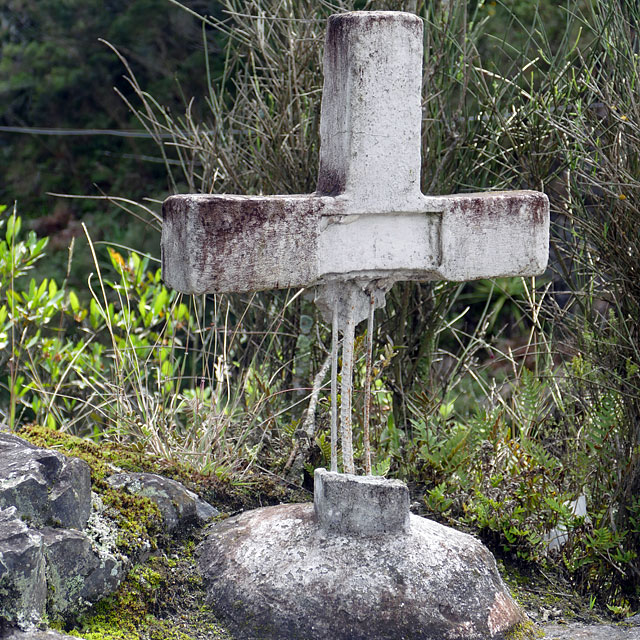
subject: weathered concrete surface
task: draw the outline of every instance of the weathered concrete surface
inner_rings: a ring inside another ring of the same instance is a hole
[[[208,195],[171,196],[163,204],[162,257],[163,277],[168,284],[179,291],[198,293],[218,291],[247,291],[304,286],[315,277],[316,269],[315,259],[320,218],[319,213],[325,204],[325,199],[309,196],[255,197]]]
[[[69,458],[55,451],[39,448],[12,434],[0,432],[0,508],[15,506],[19,516],[37,526],[53,524],[61,527],[81,529],[87,524],[91,507],[90,470],[85,462],[76,458]]]
[[[344,282],[334,280],[316,287],[314,294],[314,302],[326,322],[331,324],[333,320],[333,312],[337,313],[338,330],[343,333],[349,318],[352,313],[356,324],[369,317],[372,294],[374,299],[374,310],[385,307],[385,295],[394,283],[393,279],[358,280],[352,279]]]
[[[4,622],[27,629],[32,628],[39,624],[45,612],[47,589],[45,577],[45,564],[42,537],[38,532],[30,530],[19,518],[15,508],[0,510],[0,633]]]
[[[529,191],[512,191],[451,196],[443,198],[442,233],[441,237],[442,263],[437,272],[443,279],[461,281],[494,277],[535,275],[544,272],[548,258],[549,234],[549,205],[547,196],[541,193]]]
[[[320,527],[328,533],[332,532],[345,535],[376,536],[392,533],[399,534],[408,533],[410,518],[409,504],[410,500],[408,488],[404,483],[398,480],[391,480],[378,476],[357,476],[349,474],[330,472],[323,469],[316,469],[314,476],[314,511]]]
[[[336,196],[348,193],[351,213],[372,213],[420,210],[421,118],[421,99],[423,40],[422,20],[409,12],[354,12],[330,16],[328,21],[324,54],[324,83],[321,110],[319,171],[317,194]]]
[[[429,211],[429,201],[421,196],[421,208],[414,212],[381,212],[368,214],[336,215],[322,219],[318,242],[316,281],[324,282],[334,280],[354,279],[369,280],[392,277],[398,279],[436,279],[439,266],[442,260],[440,239],[441,227],[441,213]]]
[[[241,292],[290,287],[311,287],[334,281],[464,280],[515,275],[536,275],[545,270],[548,254],[549,204],[544,193],[521,191],[453,196],[425,196],[420,192],[422,23],[415,15],[401,12],[351,12],[330,17],[325,47],[325,78],[322,102],[320,162],[317,192],[311,195],[276,196],[190,195],[169,197],[163,205],[162,258],[163,278],[169,286],[187,293]]]
[[[202,524],[219,515],[219,511],[201,499],[194,493],[178,482],[155,474],[145,473],[119,473],[108,477],[107,482],[114,488],[123,489],[129,493],[149,498],[158,506],[163,518],[164,527],[168,532],[172,532],[180,528],[198,523]]]
[[[262,508],[217,523],[200,547],[199,562],[212,607],[227,619],[240,638],[328,640],[491,640],[505,637],[505,633],[524,617],[500,580],[492,554],[474,538],[417,516],[410,516],[410,533],[363,538],[326,533],[316,522],[312,503]]]

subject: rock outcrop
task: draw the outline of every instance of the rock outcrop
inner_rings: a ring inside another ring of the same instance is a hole
[[[46,580],[49,594],[48,603],[48,610],[50,614],[63,616],[80,611],[116,589],[126,573],[126,563],[115,554],[101,553],[92,545],[92,540],[86,533],[68,529],[56,529],[48,527],[41,531],[46,562]]]
[[[15,507],[0,510],[0,632],[3,622],[29,628],[39,623],[45,611],[47,591],[45,576],[45,564],[42,534],[32,530],[17,517],[17,511]]]
[[[77,640],[77,636],[70,636],[54,630],[34,630],[28,631],[14,630],[6,636],[3,636],[3,640]]]
[[[69,458],[58,452],[40,448],[12,434],[0,432],[0,508],[15,507],[19,517],[36,527],[51,525],[67,528],[82,529],[86,526],[91,509],[91,481],[89,467],[86,462],[76,458]]]
[[[83,460],[66,456],[59,452],[38,447],[14,434],[0,432],[0,635],[10,627],[15,638],[55,638],[37,629],[45,619],[72,619],[88,607],[114,591],[125,577],[131,562],[118,548],[119,533],[114,515],[97,494],[92,493],[90,468]],[[113,489],[149,498],[159,507],[166,533],[174,533],[192,524],[203,523],[218,515],[218,511],[179,483],[153,474],[137,473],[118,473],[107,480]]]
[[[5,508],[0,513],[0,624],[16,626],[22,630],[33,631],[47,615],[54,619],[79,612],[114,590],[125,575],[127,559],[115,552],[115,542],[109,549],[96,544],[95,522],[90,522],[92,514],[92,500],[90,470],[86,462],[76,458],[69,458],[58,452],[40,448],[12,434],[0,432],[0,505]]]
[[[112,487],[126,491],[131,494],[146,497],[156,504],[162,515],[165,529],[169,534],[186,526],[205,523],[218,515],[219,511],[203,500],[179,482],[151,473],[118,473],[109,477],[107,481]]]

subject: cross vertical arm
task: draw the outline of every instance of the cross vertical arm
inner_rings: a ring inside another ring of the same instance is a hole
[[[401,12],[375,11],[345,13],[329,17],[325,42],[323,87],[320,130],[321,141],[317,190],[318,195],[344,196],[348,201],[349,212],[411,211],[417,207],[420,198],[421,130],[421,83],[423,24],[418,16]]]

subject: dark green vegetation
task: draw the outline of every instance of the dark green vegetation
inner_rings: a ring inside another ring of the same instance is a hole
[[[54,247],[64,250],[72,236],[81,234],[79,220],[87,222],[97,239],[106,237],[112,242],[134,242],[141,250],[141,226],[131,217],[101,199],[54,199],[47,192],[97,197],[109,195],[138,199],[148,196],[165,197],[170,188],[158,148],[150,137],[120,137],[95,133],[99,130],[145,131],[131,115],[125,102],[135,94],[124,76],[122,64],[110,47],[114,47],[132,62],[145,89],[162,96],[165,108],[182,110],[184,95],[203,95],[207,81],[202,50],[202,29],[199,21],[171,3],[160,0],[64,0],[5,0],[0,7],[0,94],[2,101],[0,128],[0,202],[20,201],[26,219],[44,234],[51,234]],[[45,135],[37,133],[18,133],[15,129],[71,130],[81,135]],[[204,0],[191,0],[188,4],[198,11],[212,11]],[[72,275],[81,276],[89,262],[81,256]],[[49,263],[62,278],[64,256]],[[220,38],[208,46],[213,51],[220,51]]]
[[[552,266],[545,278],[464,284],[434,283],[397,285],[378,319],[375,340],[374,444],[377,470],[406,479],[427,514],[477,532],[509,563],[558,575],[570,589],[593,597],[592,605],[623,616],[640,606],[640,247],[638,201],[640,182],[639,9],[632,0],[570,1],[566,4],[521,2],[385,3],[391,8],[415,7],[426,22],[425,99],[423,189],[430,194],[492,188],[536,188],[549,194],[553,215]],[[309,436],[304,422],[307,393],[327,357],[329,334],[310,301],[295,291],[186,300],[165,289],[152,259],[139,253],[97,247],[90,288],[73,290],[63,278],[29,281],[27,270],[44,255],[45,242],[17,230],[17,213],[5,210],[0,247],[0,365],[3,369],[0,406],[12,428],[32,421],[105,443],[121,442],[202,473],[250,496],[265,475],[287,476],[296,485],[307,481],[292,462],[301,457],[308,471],[327,462],[328,394],[322,391],[314,429]],[[249,193],[312,192],[316,174],[322,43],[325,16],[333,10],[325,2],[223,1],[225,23],[206,18],[208,84],[191,109],[162,109],[165,98],[129,55],[130,104],[144,125],[171,138],[156,137],[170,189]],[[560,551],[547,552],[544,534],[555,526],[563,526],[568,540]],[[575,516],[568,505],[585,495],[588,516]],[[358,382],[363,376],[364,339],[358,337]],[[225,42],[224,67],[210,43]],[[381,8],[383,3],[359,2],[357,8]]]

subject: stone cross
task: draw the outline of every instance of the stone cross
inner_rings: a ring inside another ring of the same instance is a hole
[[[543,273],[548,259],[549,208],[547,196],[533,191],[493,192],[438,196],[423,195],[420,189],[421,155],[423,23],[416,15],[400,12],[349,12],[329,17],[324,56],[324,84],[321,109],[319,173],[316,192],[308,195],[251,196],[233,195],[175,195],[163,204],[162,265],[164,282],[180,291],[193,294],[254,291],[294,287],[316,287],[316,302],[333,327],[332,364],[332,471],[337,471],[337,358],[338,331],[344,335],[341,405],[343,467],[346,473],[355,473],[351,436],[351,383],[355,324],[369,316],[368,374],[370,370],[373,311],[384,304],[384,294],[393,283],[402,280],[447,280],[460,281],[503,276],[529,276]],[[368,437],[368,419],[365,415],[365,441]],[[371,472],[367,454],[366,471]]]

